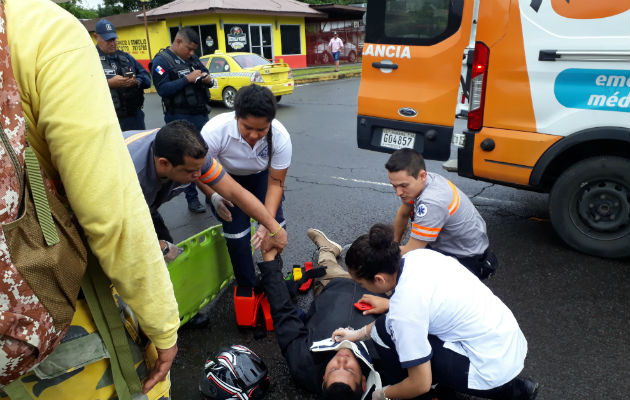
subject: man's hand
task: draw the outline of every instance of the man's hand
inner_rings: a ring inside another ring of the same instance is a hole
[[[267,237],[268,235],[268,231],[263,225],[259,224],[258,225],[254,235],[252,236],[251,243],[255,250],[258,250],[261,246],[263,242]]]
[[[186,79],[187,79],[189,83],[195,83],[196,79],[202,76],[202,71],[198,70],[192,70],[187,76],[186,74]]]
[[[389,308],[389,300],[385,298],[368,294],[364,294],[359,301],[369,304],[374,308],[364,311],[362,315],[377,314],[383,314],[387,312]]]
[[[109,88],[113,88],[126,87],[130,87],[138,85],[138,81],[135,79],[135,75],[131,77],[125,77],[120,75],[116,75],[107,80]]]
[[[167,246],[168,250],[168,251],[164,257],[165,261],[170,262],[174,261],[179,255],[182,251],[175,245],[174,244],[167,241],[163,241],[163,243]]]
[[[267,252],[272,248],[276,249],[278,253],[281,253],[283,249],[286,245],[288,241],[288,236],[286,231],[283,227],[272,237],[270,235],[266,235],[266,236],[262,243],[262,251]]]
[[[177,344],[172,347],[167,349],[157,349],[158,357],[154,366],[148,377],[144,383],[142,389],[144,394],[148,393],[157,383],[165,379],[170,369],[178,350]]]
[[[210,74],[204,73],[205,74],[201,76],[205,76],[201,79],[201,82],[211,87],[214,86],[214,80]]]
[[[224,199],[221,195],[216,192],[211,195],[211,202],[218,214],[221,219],[228,222],[232,221],[232,217],[231,213],[227,207],[234,207],[233,203],[229,201]]]

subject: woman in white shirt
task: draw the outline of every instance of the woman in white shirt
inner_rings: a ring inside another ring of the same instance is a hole
[[[394,292],[389,300],[368,296],[362,300],[373,305],[376,312],[389,312],[374,323],[357,330],[341,328],[332,333],[335,339],[361,340],[370,337],[380,346],[395,348],[401,366],[407,369],[408,376],[400,382],[373,393],[373,399],[410,399],[429,391],[433,383],[458,392],[491,399],[534,399],[537,393],[537,384],[529,380],[519,378],[527,351],[527,343],[511,311],[482,283],[455,259],[428,249],[419,249],[408,253],[402,259],[398,243],[394,242],[393,227],[377,223],[368,234],[357,238],[348,251],[345,261],[352,278],[364,288],[376,293]]]
[[[276,110],[276,99],[268,88],[252,84],[238,90],[235,100],[235,111],[218,115],[205,124],[201,133],[209,147],[208,155],[217,159],[231,176],[245,188],[255,195],[265,206],[271,215],[284,227],[285,221],[282,210],[282,203],[285,178],[291,161],[292,146],[288,130],[275,118]],[[250,245],[250,219],[248,215],[205,185],[202,189],[207,197],[206,202],[211,204],[213,213],[221,220],[230,256],[240,293],[250,292],[257,285]],[[274,236],[277,232],[267,232],[264,226],[259,225],[253,241],[260,241],[269,236]]]

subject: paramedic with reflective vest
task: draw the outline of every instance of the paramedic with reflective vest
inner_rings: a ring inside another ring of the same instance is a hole
[[[117,49],[117,35],[114,25],[105,18],[97,22],[95,29],[96,46],[107,81],[120,126],[122,131],[131,130],[140,130],[145,129],[144,115],[142,108],[144,101],[144,90],[151,86],[151,78],[147,70],[129,54]]]
[[[181,28],[177,33],[173,42],[169,48],[161,50],[155,57],[150,65],[153,80],[157,93],[161,96],[165,123],[180,119],[188,120],[200,131],[208,120],[210,96],[209,88],[214,83],[206,68],[195,54],[200,44],[198,33],[189,28]],[[185,191],[189,210],[196,213],[202,213],[206,211],[205,207],[199,202],[197,191],[194,185],[190,185]]]
[[[243,208],[246,213],[273,232],[278,231],[277,235],[269,238],[263,247],[276,248],[281,251],[287,241],[286,231],[274,219],[259,200],[231,178],[216,159],[207,155],[208,147],[196,128],[189,121],[180,120],[169,123],[159,130],[137,132],[137,131],[124,132],[125,142],[132,158],[141,188],[152,215],[155,228],[165,259],[172,262],[179,254],[170,234],[157,210],[164,203],[181,193],[188,184],[197,181],[207,185],[211,185],[216,192]],[[255,244],[260,245],[262,240]]]
[[[276,99],[268,88],[252,84],[239,90],[235,98],[235,111],[218,115],[208,122],[202,130],[202,135],[209,147],[209,155],[218,159],[232,177],[261,201],[280,225],[285,225],[282,206],[284,183],[292,155],[292,146],[288,130],[275,118],[276,110]],[[257,284],[250,246],[250,219],[245,213],[225,200],[220,194],[206,188],[207,202],[211,204],[212,210],[221,221],[237,283],[242,293],[246,292],[245,288],[253,288]],[[256,236],[275,235],[275,230],[270,230],[264,226],[259,226]]]
[[[411,219],[411,234],[406,244],[400,247],[403,255],[412,250],[426,247],[455,258],[463,265],[481,279],[485,279],[496,271],[498,264],[496,257],[489,247],[485,222],[468,197],[452,183],[444,177],[426,171],[423,157],[413,149],[402,149],[394,152],[385,165],[391,183],[396,193],[402,201],[394,221],[394,237],[396,242],[400,243]]]

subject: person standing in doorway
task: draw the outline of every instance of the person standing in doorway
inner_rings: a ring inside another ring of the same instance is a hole
[[[107,81],[120,126],[122,131],[133,130],[145,130],[144,114],[142,108],[144,101],[144,90],[151,87],[151,78],[147,70],[129,54],[117,49],[117,35],[114,25],[106,19],[101,19],[96,23],[95,32],[96,45],[99,56]]]
[[[342,39],[340,39],[337,32],[333,32],[333,37],[330,41],[328,46],[333,56],[335,63],[335,71],[338,72],[339,70],[339,62],[341,50],[345,48]]]
[[[200,131],[209,119],[210,105],[210,97],[209,88],[213,85],[213,80],[208,71],[195,53],[200,45],[199,35],[191,28],[181,28],[176,35],[172,45],[168,48],[161,50],[155,57],[150,65],[153,80],[157,93],[161,96],[164,112],[165,123],[180,119],[189,121]],[[200,203],[195,184],[193,183],[184,190],[190,212],[201,213],[206,211],[205,206]]]

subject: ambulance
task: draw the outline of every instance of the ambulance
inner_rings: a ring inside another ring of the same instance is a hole
[[[549,194],[549,216],[555,231],[570,246],[579,251],[603,257],[630,257],[630,1],[626,0],[370,0],[368,4],[362,75],[358,99],[357,138],[359,148],[387,152],[406,147],[416,149],[428,159],[448,160],[452,143],[457,147],[457,173],[462,176]],[[455,113],[467,103],[467,130],[453,135]]]

